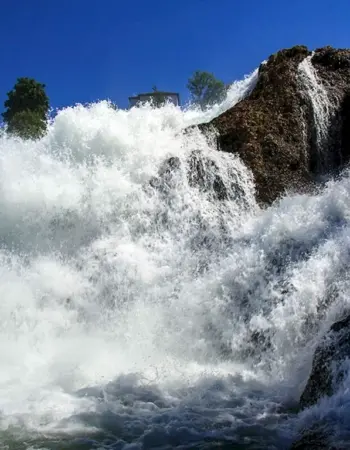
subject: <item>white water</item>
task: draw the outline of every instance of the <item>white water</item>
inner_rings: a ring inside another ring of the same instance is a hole
[[[337,105],[332,104],[329,98],[326,87],[322,83],[319,78],[316,70],[312,63],[312,54],[303,60],[299,65],[299,76],[301,83],[301,87],[311,103],[313,115],[316,145],[318,153],[317,159],[318,161],[318,165],[317,170],[325,172],[330,166],[329,158],[327,154],[329,141],[328,143],[329,130],[332,117],[336,111]]]
[[[263,212],[254,202],[254,187],[249,173],[235,156],[218,153],[197,130],[187,135],[181,131],[194,120],[194,112],[183,112],[171,106],[153,110],[148,107],[116,112],[103,102],[89,107],[69,108],[59,113],[45,138],[37,143],[0,138],[0,299],[0,442],[9,448],[63,448],[56,443],[64,437],[66,448],[190,448],[202,442],[202,448],[212,448],[213,442],[239,443],[244,448],[288,448],[299,426],[311,416],[292,416],[286,408],[295,404],[307,378],[314,347],[329,325],[348,306],[350,293],[347,269],[350,252],[350,178],[330,184],[318,197],[298,196],[287,198]],[[188,160],[194,149],[202,151],[198,161],[215,161],[215,167],[206,174],[207,190],[188,184]],[[161,182],[161,189],[152,188],[149,183],[169,156],[179,157],[181,167]],[[218,174],[233,200],[217,200],[210,186]],[[339,293],[320,321],[318,310],[333,288]],[[269,343],[255,343],[252,333],[261,332]]]

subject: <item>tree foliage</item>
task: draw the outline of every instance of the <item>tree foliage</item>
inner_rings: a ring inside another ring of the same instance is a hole
[[[36,112],[29,110],[24,110],[16,113],[12,118],[8,126],[8,132],[12,134],[16,135],[24,139],[38,139],[44,135],[47,127],[47,122]]]
[[[4,104],[6,109],[2,114],[4,121],[7,125],[8,132],[15,134],[23,138],[29,138],[33,139],[41,137],[46,130],[47,124],[47,116],[49,108],[49,100],[45,91],[45,85],[30,78],[18,78],[18,79],[13,89],[7,93],[8,97]]]
[[[222,81],[218,79],[211,73],[203,71],[196,71],[188,81],[187,87],[191,93],[192,101],[197,104],[202,108],[209,106],[222,101],[224,99],[226,92],[226,86]]]

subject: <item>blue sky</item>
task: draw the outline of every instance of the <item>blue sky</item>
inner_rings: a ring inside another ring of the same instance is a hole
[[[120,107],[127,107],[129,95],[150,90],[154,84],[160,89],[178,91],[184,101],[188,96],[186,85],[188,78],[195,69],[212,71],[226,82],[240,78],[254,69],[265,58],[278,49],[304,43],[312,48],[328,45],[339,47],[350,47],[350,0],[239,0],[25,0],[2,0],[0,18],[1,39],[0,44],[1,65],[0,70],[0,110],[6,97],[6,92],[12,88],[18,76],[33,77],[46,84],[52,107],[57,107],[109,98],[116,102]]]

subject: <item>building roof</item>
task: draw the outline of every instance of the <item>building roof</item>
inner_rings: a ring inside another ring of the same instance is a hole
[[[137,98],[141,96],[149,96],[158,94],[169,95],[174,95],[179,96],[179,94],[175,92],[163,91],[158,91],[154,92],[155,91],[151,92],[141,93],[139,94],[134,96],[128,97],[131,98]]]
[[[155,91],[157,92],[153,92],[141,93],[137,95],[129,97],[129,100],[134,99],[139,99],[140,97],[147,96],[161,95],[176,96],[177,96],[179,100],[180,97],[179,94],[175,92],[163,91]]]

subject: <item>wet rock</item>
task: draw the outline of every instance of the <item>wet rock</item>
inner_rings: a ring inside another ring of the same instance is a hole
[[[217,200],[224,200],[229,199],[230,195],[221,176],[220,177],[219,169],[215,162],[206,157],[203,157],[199,151],[193,151],[189,158],[188,182],[191,187],[197,187],[206,192],[211,192]]]
[[[244,193],[239,184],[239,180],[236,180],[233,175],[229,181],[228,186],[226,186],[216,162],[208,157],[203,155],[201,151],[196,151],[192,151],[186,162],[187,167],[186,175],[189,185],[193,188],[198,189],[210,195],[211,199],[220,201],[244,197]],[[163,162],[156,177],[152,177],[149,182],[150,186],[164,193],[175,186],[175,176],[181,169],[181,160],[177,157],[171,157]]]
[[[219,150],[237,154],[252,171],[256,184],[256,193],[258,201],[263,204],[269,204],[287,192],[308,192],[314,189],[318,182],[321,167],[322,174],[343,168],[350,158],[350,143],[349,132],[344,131],[350,119],[349,97],[350,87],[350,50],[327,47],[316,50],[311,59],[320,82],[326,90],[334,109],[329,126],[329,137],[326,144],[329,148],[327,161],[322,165],[319,160],[323,157],[316,141],[315,126],[312,105],[300,80],[299,64],[312,53],[304,46],[296,46],[289,49],[284,49],[269,57],[268,61],[260,66],[258,82],[250,95],[209,123],[198,126],[205,132],[214,128],[217,132],[217,144]]]
[[[350,91],[345,94],[340,106],[339,115],[341,119],[341,133],[339,137],[341,143],[340,147],[341,151],[341,156],[343,161],[346,162],[350,160]]]
[[[264,332],[260,330],[254,330],[251,335],[250,340],[250,341],[255,352],[257,351],[262,352],[266,351],[271,348],[271,337],[270,339],[269,331]]]
[[[336,49],[329,46],[322,48],[316,49],[315,53],[312,59],[314,64],[319,64],[325,67],[325,68],[337,70],[340,69],[350,69],[350,55],[348,49]]]
[[[163,192],[167,192],[174,184],[174,175],[180,170],[181,164],[180,158],[176,157],[171,157],[165,160],[159,169],[158,176],[152,177],[149,182],[150,186]]]
[[[174,171],[178,170],[180,168],[181,164],[181,162],[179,158],[177,157],[171,157],[165,161],[162,165],[159,170],[159,174],[160,176],[164,176],[168,175]]]
[[[321,430],[316,428],[314,429],[305,431],[298,440],[293,443],[291,450],[335,450],[335,448],[329,444],[329,436]]]
[[[345,372],[340,366],[345,359],[350,357],[350,314],[344,319],[335,323],[330,329],[323,340],[317,348],[315,352],[310,375],[306,386],[300,398],[300,407],[305,408],[314,405],[320,398],[334,394],[345,376]]]
[[[350,156],[349,119],[350,112],[349,105],[349,89],[350,67],[350,49],[335,49],[329,46],[316,50],[311,61],[317,72],[319,78],[326,89],[330,102],[333,106],[334,110],[330,119],[327,143],[327,148],[328,158],[326,167],[326,171],[336,172],[342,169],[349,161]]]

